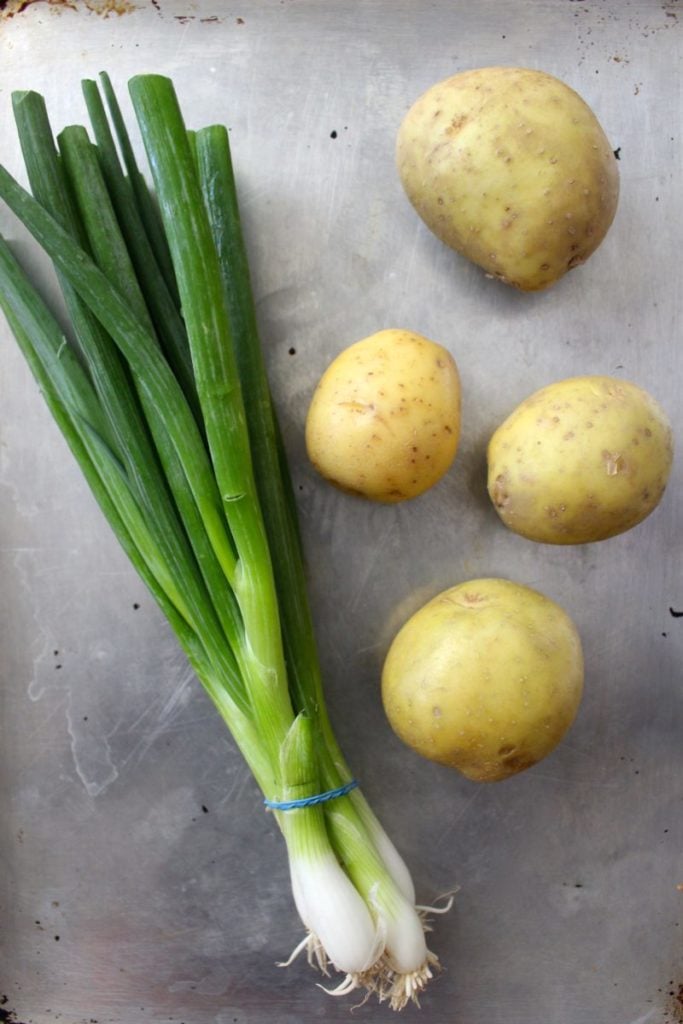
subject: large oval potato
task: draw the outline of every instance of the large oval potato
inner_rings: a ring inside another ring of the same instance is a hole
[[[306,447],[312,463],[327,480],[343,490],[385,503],[395,503],[421,494],[445,475],[456,454],[460,431],[460,383],[456,362],[443,346],[409,330],[385,329],[349,346],[330,364],[317,385],[306,420]]]
[[[578,544],[603,540],[629,530],[648,516],[658,505],[666,487],[673,458],[672,430],[665,412],[649,394],[633,383],[604,376],[585,376],[566,379],[544,387],[522,402],[493,434],[488,447],[488,492],[500,517],[510,529],[534,541],[557,544]]]
[[[502,579],[475,579],[444,591],[417,611],[399,631],[389,649],[382,672],[382,700],[391,727],[406,744],[427,759],[455,768],[473,781],[494,782],[520,772],[546,757],[557,745],[575,718],[583,689],[583,657],[579,636],[570,618],[557,604],[531,588]]]
[[[463,72],[433,86],[412,105],[400,127],[397,143],[397,166],[408,198],[427,225],[443,242],[502,280],[523,290],[538,290],[553,284],[569,269],[583,263],[602,241],[615,216],[619,191],[619,175],[613,150],[594,114],[580,96],[560,80],[542,71],[509,67],[492,67]]]

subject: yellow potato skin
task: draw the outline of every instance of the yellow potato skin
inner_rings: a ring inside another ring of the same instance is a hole
[[[414,614],[396,635],[388,652],[382,672],[382,700],[392,730],[410,747],[425,758],[458,770],[469,779],[480,782],[501,781],[528,768],[552,752],[575,718],[582,694],[584,669],[581,643],[573,622],[557,604],[531,588],[502,579],[475,579],[442,592]]]
[[[305,437],[309,459],[324,478],[342,490],[381,502],[394,503],[415,497],[434,485],[448,471],[456,454],[460,432],[461,410],[460,381],[455,360],[443,346],[409,330],[385,329],[349,346],[330,364],[317,385],[307,415]]]
[[[570,269],[584,262],[602,241],[616,214],[619,191],[619,174],[613,150],[590,107],[570,87],[547,73],[522,68],[492,67],[463,72],[433,86],[408,110],[398,133],[396,158],[399,174],[408,198],[427,225],[441,240],[499,279],[526,292],[551,286]]]
[[[582,544],[603,540],[627,531],[645,519],[659,504],[669,477],[673,455],[672,430],[666,415],[654,398],[633,383],[604,376],[583,376],[562,380],[541,389],[521,403],[491,437],[488,447],[488,492],[502,521],[513,531],[537,542],[556,544]]]

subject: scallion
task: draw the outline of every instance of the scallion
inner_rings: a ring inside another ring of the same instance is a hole
[[[135,76],[128,86],[152,175],[154,196],[135,162],[128,132],[109,78],[103,75],[100,89],[93,80],[82,83],[94,139],[83,126],[65,126],[55,143],[43,99],[33,92],[14,94],[14,112],[33,196],[0,165],[0,195],[54,261],[72,327],[68,339],[4,241],[0,238],[0,305],[52,412],[114,532],[169,621],[196,674],[229,727],[279,825],[287,847],[294,900],[307,933],[298,947],[327,974],[331,965],[346,975],[333,993],[364,989],[398,1009],[420,996],[437,962],[425,943],[425,908],[417,907],[409,871],[353,781],[327,715],[306,586],[295,501],[259,339],[227,133],[220,125],[188,133],[171,80],[157,75]],[[118,161],[114,134],[123,153],[125,172]]]

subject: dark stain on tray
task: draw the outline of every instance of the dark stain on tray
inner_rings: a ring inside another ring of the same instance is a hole
[[[29,7],[41,2],[55,11],[66,9],[74,11],[84,10],[89,13],[94,13],[106,18],[111,14],[121,15],[129,13],[137,9],[137,4],[131,0],[0,0],[0,20],[11,18],[23,12]]]
[[[683,1024],[683,983],[677,983],[672,980],[669,983],[667,993],[670,1001],[665,1010],[664,1021],[668,1024]]]
[[[683,610],[677,610],[670,606],[669,611],[670,615],[674,618],[679,618],[683,617]]]
[[[197,19],[196,15],[175,15],[173,19],[184,25],[196,20],[203,24],[221,24],[223,19],[215,15]],[[241,21],[238,18],[238,23]]]
[[[5,1008],[8,1002],[7,994],[0,997],[0,1022],[6,1022],[6,1024],[24,1024],[18,1020],[15,1011],[9,1010]]]

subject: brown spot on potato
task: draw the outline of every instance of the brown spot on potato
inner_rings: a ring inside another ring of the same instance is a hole
[[[608,476],[615,476],[626,469],[626,462],[622,455],[617,452],[610,452],[604,449],[601,454],[605,464],[605,468]]]
[[[491,496],[496,508],[506,508],[510,503],[510,497],[507,491],[507,480],[505,474],[499,474],[496,478],[493,485]]]
[[[517,755],[511,755],[505,758],[505,764],[507,769],[514,774],[519,773],[531,767],[537,763],[537,759],[523,753]]]
[[[461,114],[455,116],[451,121],[449,126],[445,130],[447,135],[453,135],[457,134],[468,120],[467,115]]]

